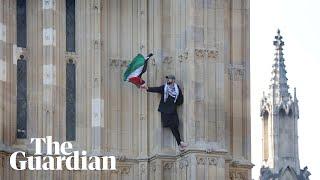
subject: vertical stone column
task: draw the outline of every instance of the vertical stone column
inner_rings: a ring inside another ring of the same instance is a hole
[[[214,8],[215,14],[215,31],[216,31],[215,35],[214,42],[211,48],[212,48],[208,55],[208,56],[212,58],[215,63],[216,84],[215,87],[216,94],[215,95],[216,103],[215,101],[216,117],[215,115],[216,121],[216,140],[220,149],[225,149],[226,140],[225,133],[228,130],[225,126],[226,117],[225,114],[226,111],[225,106],[225,97],[229,95],[226,93],[225,84],[225,76],[224,78],[225,70],[225,59],[228,59],[225,55],[226,50],[224,45],[229,41],[226,37],[227,29],[225,26],[226,23],[224,14],[226,10],[225,9],[225,1],[221,0],[216,0],[214,5],[215,9]]]
[[[118,17],[119,11],[111,11],[111,9],[118,9],[118,1],[112,0],[106,2],[107,6],[106,12],[107,10],[106,16],[108,20],[104,31],[106,35],[106,41],[113,42],[111,46],[111,44],[105,43],[104,50],[107,54],[106,67],[106,73],[108,74],[106,77],[106,86],[107,88],[105,92],[107,97],[106,108],[108,108],[108,113],[105,119],[106,119],[107,126],[109,130],[107,133],[107,137],[108,151],[114,153],[118,151],[118,121],[119,123],[118,114],[118,101],[117,94],[118,90],[117,83],[119,83],[116,78],[120,75],[117,74],[117,70],[118,64],[116,60],[118,55],[118,24],[119,22]]]
[[[5,16],[4,9],[10,8],[5,6],[4,0],[0,0],[0,96],[1,94],[0,99],[0,145],[3,144],[4,140],[3,133],[5,120],[4,117],[5,116],[4,107],[6,106],[5,101],[4,92],[5,94],[3,87],[4,89],[4,83],[6,83],[7,79],[7,70],[6,51],[6,45],[7,37],[6,39],[7,33],[6,34],[7,27],[4,21],[4,14]]]
[[[152,0],[147,4],[149,5],[148,10],[148,15],[149,19],[148,24],[148,48],[149,52],[153,52],[155,56],[150,59],[147,73],[148,81],[148,86],[158,86],[161,82],[161,65],[160,67],[162,55],[161,42],[162,25],[161,18],[161,10],[162,12],[161,5],[161,1]],[[148,98],[148,114],[147,114],[149,134],[148,133],[149,139],[149,149],[150,155],[160,151],[161,145],[159,142],[161,142],[161,135],[160,137],[162,127],[161,126],[160,114],[156,110],[158,106],[159,97],[155,95],[149,95]]]
[[[139,156],[142,157],[147,157],[147,153],[148,147],[147,139],[148,135],[147,136],[148,128],[146,119],[147,113],[147,98],[146,94],[141,91],[139,93],[139,101],[140,101],[139,105],[140,109],[139,110],[140,114],[139,129],[139,145],[140,143],[139,152]],[[145,54],[147,53],[147,0],[139,0],[138,3],[138,9],[140,13],[138,15],[138,25],[139,23],[138,30],[139,43],[140,49],[140,53]],[[146,74],[144,74],[142,79],[146,79]]]
[[[42,118],[38,121],[42,121],[41,132],[42,130],[41,137],[50,136],[55,137],[54,131],[55,123],[59,121],[54,117],[54,115],[57,107],[56,103],[56,99],[57,93],[55,89],[60,84],[57,84],[57,59],[59,59],[57,55],[57,38],[58,21],[57,17],[56,4],[58,4],[62,1],[48,0],[43,0],[37,3],[35,2],[28,2],[31,6],[30,10],[35,10],[34,7],[40,7],[38,10],[42,9],[42,81],[43,89],[42,94],[43,104],[42,108],[40,105],[40,111],[42,111]],[[31,47],[36,47],[37,38],[34,34],[30,33],[32,40],[30,44]],[[49,178],[52,172],[41,172],[43,178]],[[32,53],[35,60],[38,56],[34,50]],[[34,23],[31,31],[33,32],[37,27]]]
[[[80,143],[77,145],[81,148],[88,150],[90,149],[90,145],[88,145],[91,140],[88,129],[92,129],[91,128],[92,121],[90,112],[92,108],[92,97],[88,97],[87,93],[91,83],[88,79],[87,70],[88,72],[89,67],[87,63],[93,63],[87,56],[89,47],[91,46],[90,41],[88,35],[88,22],[90,22],[87,17],[88,15],[87,10],[88,6],[87,5],[88,1],[75,0],[75,7],[76,39],[76,55],[80,56],[76,62],[76,122],[76,141]]]
[[[41,109],[43,118],[39,121],[43,121],[42,126],[42,138],[48,135],[52,136],[53,134],[54,116],[53,116],[55,108],[54,100],[55,92],[54,90],[56,85],[56,59],[55,53],[57,41],[56,34],[56,18],[55,8],[53,0],[43,0],[41,4],[42,4],[43,15],[42,24],[42,34],[43,52],[42,56],[43,60],[43,64],[42,69],[43,77],[42,81],[43,85],[43,106]]]
[[[147,119],[148,115],[148,106],[147,95],[144,91],[139,91],[139,113],[140,114],[139,121],[139,130],[138,134],[139,140],[138,139],[139,147],[139,158],[145,159],[148,158],[148,145],[149,147],[148,138],[148,123]],[[147,0],[139,0],[138,3],[138,42],[139,48],[141,53],[145,55],[148,53],[148,39],[147,35],[148,15],[148,6]],[[148,162],[144,160],[139,162],[139,175],[141,180],[147,180],[148,178],[148,174],[146,173],[148,166]],[[145,73],[142,77],[142,78],[147,80],[147,73]]]
[[[89,31],[92,35],[92,40],[90,43],[92,46],[91,58],[92,64],[92,117],[91,146],[92,150],[97,152],[101,152],[102,142],[102,136],[101,138],[102,129],[104,126],[103,109],[104,111],[104,101],[101,96],[101,65],[102,67],[101,58],[101,36],[100,38],[101,32],[101,0],[90,0],[90,8],[89,12],[90,16],[90,20],[92,24]]]
[[[195,143],[196,124],[195,123],[196,118],[195,115],[195,70],[194,53],[193,49],[195,49],[194,37],[194,33],[192,30],[195,25],[195,1],[193,0],[187,0],[186,3],[186,26],[189,33],[187,33],[186,42],[186,48],[190,50],[189,59],[186,64],[186,73],[185,75],[188,80],[185,84],[185,100],[184,104],[187,104],[186,118],[187,118],[183,128],[185,129],[184,136],[185,134],[185,139],[190,145]]]
[[[11,29],[14,29],[15,24],[10,25],[11,16],[9,16],[13,14],[8,10],[11,8],[15,9],[15,7],[10,6],[9,2],[2,0],[0,3],[0,47],[0,62],[2,67],[0,73],[0,92],[4,95],[0,101],[0,119],[2,116],[2,120],[0,120],[1,125],[0,126],[2,133],[2,137],[0,141],[6,145],[10,144],[10,145],[14,143],[15,139],[16,128],[14,122],[15,124],[15,113],[13,104],[15,104],[16,99],[12,98],[17,96],[14,87],[16,81],[14,67],[15,69],[14,61],[11,61],[11,55],[10,50],[9,43],[13,41],[13,33]]]
[[[252,166],[250,162],[250,107],[249,72],[250,74],[249,57],[249,34],[248,36],[249,28],[249,1],[238,1],[234,0],[230,2],[230,61],[227,65],[226,68],[229,75],[230,95],[230,149],[230,153],[233,157],[231,163],[232,168],[230,168],[229,175],[239,174],[242,165],[247,170],[242,172],[241,173],[250,178],[250,170]],[[239,162],[237,165],[232,162]]]

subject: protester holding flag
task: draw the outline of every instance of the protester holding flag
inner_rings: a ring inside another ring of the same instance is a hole
[[[180,88],[175,82],[175,76],[173,75],[169,75],[165,77],[167,81],[164,85],[157,87],[149,87],[145,84],[141,86],[142,89],[146,89],[147,92],[161,93],[161,98],[160,103],[158,109],[159,112],[161,112],[161,116],[162,126],[165,127],[169,127],[171,130],[179,146],[179,150],[181,151],[185,150],[187,144],[181,140],[180,133],[178,129],[179,125],[179,120],[177,112],[177,106],[181,105],[183,102],[183,96],[182,92]]]

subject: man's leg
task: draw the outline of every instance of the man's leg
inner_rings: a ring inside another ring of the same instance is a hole
[[[176,140],[178,145],[180,146],[181,140],[180,134],[177,126],[170,126],[170,128],[172,132],[172,133],[174,136]]]

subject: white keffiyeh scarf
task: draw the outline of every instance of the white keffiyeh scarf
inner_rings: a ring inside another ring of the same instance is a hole
[[[164,91],[164,102],[166,102],[166,101],[169,96],[169,95],[174,98],[174,101],[175,103],[179,94],[179,92],[178,85],[175,83],[172,85],[165,84]]]

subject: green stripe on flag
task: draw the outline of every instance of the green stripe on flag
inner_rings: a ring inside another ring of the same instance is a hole
[[[135,70],[144,65],[145,60],[143,55],[142,54],[138,54],[132,61],[128,66],[128,67],[124,74],[123,79],[125,81],[126,81],[129,75],[135,71]]]

